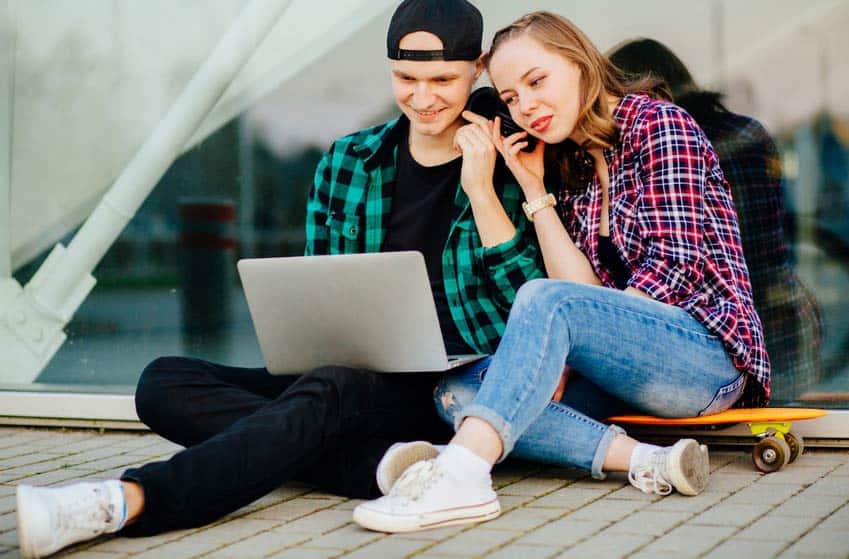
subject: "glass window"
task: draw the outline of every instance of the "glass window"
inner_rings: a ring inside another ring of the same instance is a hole
[[[384,50],[384,34],[391,8],[386,1],[346,25],[336,22],[320,35],[322,52],[298,66],[296,57],[276,65],[275,52],[264,45],[179,158],[169,168],[92,273],[98,281],[65,328],[67,339],[32,382],[0,377],[0,389],[131,393],[144,366],[160,355],[187,355],[244,366],[263,365],[235,268],[237,258],[294,255],[303,253],[304,204],[318,159],[334,138],[396,116]],[[849,410],[849,201],[849,34],[849,2],[818,0],[676,2],[657,0],[637,4],[624,0],[581,2],[538,1],[526,6],[482,4],[488,35],[528,9],[551,9],[574,19],[604,51],[611,52],[635,36],[657,39],[675,53],[692,75],[691,87],[670,92],[700,122],[716,148],[735,197],[756,303],[765,328],[773,369],[774,404],[805,405]],[[0,61],[0,88],[11,101],[0,108],[0,148],[9,145],[9,172],[0,179],[0,199],[9,199],[9,224],[0,219],[0,258],[11,268],[16,285],[27,286],[57,240],[67,245],[79,225],[142,144],[237,15],[241,2],[215,0],[199,6],[117,0],[64,7],[62,3],[12,1],[0,15],[7,56]],[[295,1],[293,16],[307,22],[309,11],[328,8]],[[12,299],[0,289],[0,313],[8,317]],[[275,28],[268,41],[285,43],[285,29]],[[724,107],[718,120],[708,108],[718,101]],[[303,49],[314,48],[316,38],[304,37]]]

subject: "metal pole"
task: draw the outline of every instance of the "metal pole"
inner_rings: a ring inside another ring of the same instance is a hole
[[[11,255],[11,220],[12,144],[14,105],[15,35],[14,0],[3,0],[0,4],[0,278],[9,278],[12,272]]]
[[[37,300],[46,307],[56,309],[61,308],[81,281],[92,271],[172,163],[238,72],[266,36],[292,0],[253,0],[241,13],[145,143],[130,162],[68,246],[61,266],[57,267],[36,294]]]
[[[64,327],[96,283],[91,273],[168,168],[180,153],[231,82],[290,4],[292,0],[253,0],[243,10],[213,51],[74,237],[67,249],[59,243],[23,290],[14,279],[0,277],[0,376],[4,382],[32,382],[65,341]]]

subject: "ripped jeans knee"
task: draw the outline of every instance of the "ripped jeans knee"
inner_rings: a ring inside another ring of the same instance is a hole
[[[459,371],[449,373],[440,381],[434,390],[433,398],[436,409],[440,417],[447,423],[454,425],[462,409],[473,401],[480,387],[489,364],[490,359],[486,358],[464,367]]]

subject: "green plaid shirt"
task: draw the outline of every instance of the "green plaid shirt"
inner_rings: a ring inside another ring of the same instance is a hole
[[[494,247],[483,248],[474,220],[469,200],[459,184],[452,209],[453,219],[442,260],[444,286],[451,314],[459,332],[470,347],[481,353],[493,353],[503,333],[509,309],[520,286],[529,279],[543,277],[543,267],[535,233],[520,210],[523,196],[514,179],[501,167],[495,176],[509,177],[509,181],[496,179],[496,188],[506,211],[518,229],[514,238]],[[380,252],[389,218],[396,175],[396,159],[399,135],[409,129],[405,116],[393,121],[349,135],[335,141],[318,165],[307,203],[306,230],[306,255]]]

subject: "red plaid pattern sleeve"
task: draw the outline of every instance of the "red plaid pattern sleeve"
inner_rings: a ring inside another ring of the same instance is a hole
[[[707,171],[703,147],[694,122],[672,106],[658,106],[652,115],[646,115],[637,132],[639,140],[630,156],[635,158],[640,169],[639,178],[642,187],[637,212],[639,226],[630,232],[641,231],[641,239],[629,239],[630,243],[641,242],[646,249],[639,266],[632,274],[629,285],[649,294],[655,299],[673,305],[679,304],[700,285],[704,278],[701,244]]]
[[[694,120],[682,108],[641,95],[626,95],[613,113],[620,132],[620,142],[603,153],[609,170],[610,234],[622,260],[628,265],[630,276],[627,284],[646,293],[658,301],[683,308],[723,342],[736,367],[752,376],[740,406],[765,405],[769,394],[769,360],[765,349],[761,323],[753,304],[750,280],[743,255],[737,218],[730,192],[712,146]],[[615,288],[611,274],[602,268],[598,253],[598,235],[602,204],[600,183],[596,177],[584,192],[572,189],[561,193],[561,215],[572,238],[587,256],[604,284]]]

